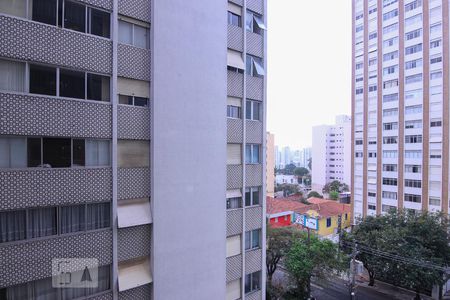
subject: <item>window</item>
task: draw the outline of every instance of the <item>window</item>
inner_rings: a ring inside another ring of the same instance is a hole
[[[382,207],[382,211],[385,212],[396,211],[396,207],[395,206],[387,205],[383,204]]]
[[[383,75],[387,75],[396,73],[398,70],[398,65],[394,65],[394,66],[385,67],[383,70]]]
[[[376,158],[376,152],[369,152],[368,155],[369,158]]]
[[[109,201],[104,203],[99,203],[87,204],[86,225],[86,230],[95,230],[103,228],[107,228],[111,226],[111,207]]]
[[[27,238],[35,238],[47,236],[56,235],[57,233],[57,207],[51,207],[49,208],[40,208],[30,209],[28,212],[27,233]]]
[[[395,9],[393,10],[383,14],[383,21],[385,21],[395,17],[398,16],[398,9]]]
[[[259,205],[260,203],[260,188],[258,187],[252,187],[250,188],[246,188],[245,191],[245,206],[252,206]]]
[[[261,271],[258,271],[253,273],[245,275],[245,294],[251,293],[251,292],[255,291],[260,290],[261,286]]]
[[[83,5],[69,1],[65,1],[62,9],[64,9],[64,28],[71,29],[76,31],[85,32],[86,19],[86,7]]]
[[[356,70],[364,68],[363,67],[363,63],[361,62],[362,63],[357,63],[355,64],[355,68]]]
[[[246,74],[251,76],[260,77],[265,75],[262,59],[258,57],[247,54],[246,57]]]
[[[368,196],[371,197],[376,197],[376,193],[374,192],[368,192]]]
[[[246,119],[249,120],[256,120],[261,121],[262,119],[262,103],[258,101],[248,100],[246,102]]]
[[[241,208],[242,206],[242,197],[235,197],[233,198],[228,198],[226,199],[226,203],[227,209],[234,209]]]
[[[417,29],[406,33],[405,36],[405,40],[409,40],[420,37],[421,35],[422,37],[422,29]]]
[[[437,39],[430,41],[430,48],[436,48],[441,46],[442,42],[443,41],[439,38],[440,39]]]
[[[19,210],[17,211],[12,211],[0,212],[0,243],[9,242],[26,239],[26,210]]]
[[[407,194],[405,192],[404,197],[404,201],[407,202],[421,203],[421,195]]]
[[[236,235],[228,237],[227,236],[226,243],[226,256],[227,258],[241,254],[241,235],[239,234],[240,235]]]
[[[406,106],[405,109],[405,114],[411,114],[422,113],[422,105],[415,105],[413,106]]]
[[[405,143],[422,143],[422,135],[406,135],[405,138]]]
[[[0,59],[0,90],[20,92],[24,92],[25,84],[25,63],[6,60]]]
[[[147,107],[149,106],[149,100],[148,98],[140,97],[133,96],[119,95],[119,104],[132,105],[134,106]]]
[[[363,31],[364,27],[363,25],[358,25],[360,26],[357,26],[355,30],[356,32],[357,33]]]
[[[422,167],[419,165],[407,165],[409,164],[405,165],[404,170],[405,173],[421,173],[421,171]]]
[[[430,58],[430,64],[434,64],[437,63],[442,62],[442,55],[441,57],[439,53],[437,56],[434,56]]]
[[[442,122],[441,119],[432,119],[430,122],[430,127],[440,127],[442,126]]]
[[[232,12],[228,11],[228,23],[229,25],[233,25],[239,27],[241,27],[241,16]]]
[[[383,7],[386,7],[390,5],[398,2],[398,0],[383,0]]]
[[[131,105],[145,107],[149,107],[149,95],[150,87],[149,82],[140,80],[136,80],[122,77],[117,77],[117,88],[118,98],[119,104]]]
[[[127,44],[142,48],[149,49],[149,28],[132,23],[121,20],[119,20],[119,43]]]
[[[398,108],[395,108],[391,109],[384,109],[383,112],[383,117],[393,116],[397,116],[398,114]]]
[[[416,0],[410,3],[406,4],[405,5],[405,12],[407,12],[415,9],[422,6],[422,0]]]
[[[392,60],[396,58],[398,58],[398,51],[392,51],[394,52],[387,53],[383,55],[383,61],[387,61]]]
[[[397,144],[397,137],[383,137],[383,144]]]
[[[355,141],[355,145],[362,145],[363,144],[363,140],[359,139],[358,139],[356,140]]]
[[[245,151],[246,157],[246,164],[256,164],[260,163],[260,145],[254,144],[246,144],[246,153]]]
[[[397,172],[397,165],[393,164],[383,164],[383,171],[390,172]]]
[[[247,10],[246,15],[246,29],[251,32],[262,35],[262,30],[266,30],[266,27],[263,20],[262,16],[255,13],[251,11]]]
[[[398,122],[391,122],[389,123],[383,123],[383,129],[386,130],[394,130],[398,129]]]
[[[371,210],[376,210],[376,205],[372,204],[368,204],[368,209]]]
[[[416,159],[421,159],[422,157],[422,151],[418,150],[407,150],[404,152],[404,156],[405,158]]]
[[[107,12],[91,8],[89,8],[88,11],[88,17],[90,24],[89,22],[90,27],[88,28],[90,33],[94,35],[100,36],[108,38],[110,37],[110,14]]]
[[[416,45],[410,46],[405,48],[405,55],[408,55],[416,53],[422,51],[422,45],[421,43]]]
[[[95,74],[87,73],[87,92],[86,99],[92,100],[103,101],[110,101],[110,77]]]
[[[4,137],[0,137],[0,168],[23,168],[27,167],[26,150],[26,138],[16,137],[8,137],[2,136]]]
[[[382,198],[389,199],[397,200],[397,192],[395,192],[383,191],[382,194]]]
[[[439,6],[432,8],[429,12],[430,18],[438,17],[442,15],[442,7],[440,6]]]
[[[85,72],[80,72],[60,69],[60,96],[73,98],[84,99],[85,97]]]
[[[441,204],[440,198],[438,197],[429,197],[429,205],[440,206]]]
[[[29,89],[30,93],[56,96],[56,68],[48,67],[37,65],[30,64],[30,70]]]
[[[373,92],[377,90],[377,86],[375,85],[370,85],[369,88],[369,92]]]
[[[396,31],[398,28],[398,23],[394,23],[394,24],[387,26],[383,28],[383,34],[387,34],[391,32]]]
[[[360,88],[356,89],[355,93],[356,95],[363,94],[363,88]]]
[[[60,208],[60,233],[62,234],[74,232],[85,231],[85,223],[86,223],[85,219],[86,209],[85,205],[74,205],[72,206],[64,206]]]
[[[395,178],[383,178],[383,185],[386,185],[397,186],[397,179]]]
[[[421,180],[415,180],[409,179],[405,179],[405,185],[406,187],[421,188]]]
[[[404,22],[405,26],[405,27],[418,23],[422,21],[422,14],[418,14],[411,17],[407,18],[406,18]]]
[[[414,74],[416,75],[406,76],[405,80],[405,84],[409,84],[419,82],[423,81],[422,80],[422,74]]]
[[[443,75],[441,70],[437,71],[435,71],[430,73],[430,80],[438,79],[442,78],[442,74]]]
[[[439,22],[437,23],[431,24],[430,27],[430,34],[436,33],[440,33],[442,29],[442,25],[441,22]]]
[[[326,224],[327,228],[330,227],[331,227],[331,222],[332,224],[331,220],[332,222],[331,217],[328,217],[326,220]]]
[[[410,69],[417,68],[422,66],[422,59],[416,59],[414,60],[405,62],[405,69]]]
[[[422,99],[423,96],[423,92],[421,88],[419,89],[405,91],[405,100],[420,99]]]
[[[383,46],[384,48],[396,45],[397,43],[398,45],[398,37],[394,37],[383,41]]]
[[[394,87],[397,87],[398,85],[398,79],[395,79],[393,80],[384,81],[383,84],[383,88],[386,89]]]
[[[369,34],[369,40],[372,39],[378,38],[377,37],[377,32],[373,32]]]
[[[254,230],[245,232],[245,250],[251,250],[255,249],[260,248],[261,238],[261,229],[256,229],[258,230]]]
[[[369,61],[369,66],[372,66],[377,64],[377,58],[376,57],[374,58],[370,58]]]
[[[405,121],[405,129],[415,129],[422,128],[422,121],[420,120],[413,120],[411,121]]]

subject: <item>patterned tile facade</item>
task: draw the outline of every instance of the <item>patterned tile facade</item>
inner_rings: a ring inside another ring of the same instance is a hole
[[[233,210],[228,210],[227,213],[227,237],[230,236],[236,235],[242,233],[243,212],[242,209],[235,209]]]
[[[118,168],[118,199],[131,199],[146,198],[150,197],[150,169],[147,167],[143,168]]]
[[[229,0],[229,1],[238,5],[243,6],[244,2],[243,0]]]
[[[20,94],[0,93],[0,134],[9,135],[45,136],[64,137],[105,138],[111,138],[112,134],[111,129],[111,105],[108,103],[97,103],[90,101],[73,100],[50,97],[35,96]]]
[[[127,105],[118,105],[118,139],[150,140],[150,109],[143,107],[138,107]]]
[[[118,10],[120,14],[131,17],[146,22],[150,22],[151,14],[151,1],[147,0],[118,0]]]
[[[78,1],[83,2],[90,5],[105,9],[111,11],[112,11],[113,1],[111,0],[80,0]]]
[[[238,279],[242,277],[242,255],[235,255],[237,256],[228,257],[226,260],[226,271],[227,273],[226,278],[227,282],[232,281]]]
[[[136,288],[124,291],[119,293],[119,300],[147,300],[152,299],[152,284],[148,284]]]
[[[246,167],[246,175],[245,173],[246,179],[246,186],[261,186],[262,184],[263,177],[262,169],[263,169],[261,164],[247,164]]]
[[[71,169],[41,169],[19,170],[6,171],[0,172],[0,186],[3,190],[0,194],[0,210],[5,210],[29,207],[58,205],[72,203],[91,202],[110,201],[112,197],[111,187],[112,185],[112,173],[111,168],[75,168]]]
[[[151,251],[151,225],[143,225],[141,226],[136,226],[118,229],[118,260],[121,261],[145,256],[149,256]]]
[[[262,144],[263,142],[263,123],[259,121],[246,120],[246,142],[249,143]]]
[[[262,227],[263,215],[263,211],[261,206],[257,206],[257,207],[246,208],[245,215],[245,230],[247,231],[261,228]]]
[[[40,278],[51,277],[51,262],[53,258],[80,257],[89,257],[98,259],[100,265],[112,264],[112,230],[104,230],[94,232],[28,242],[22,242],[4,246],[0,246],[0,257],[5,259],[0,259],[0,288],[30,281]]]
[[[263,57],[264,48],[262,47],[264,46],[263,41],[263,36],[252,32],[247,31],[246,36],[247,34],[247,53],[259,57]]]
[[[242,144],[243,142],[243,123],[242,119],[237,119],[227,118],[227,142],[230,143],[238,143]]]
[[[246,75],[246,79],[247,91],[246,89],[247,94],[247,98],[262,101],[264,100],[263,96],[263,92],[264,80],[261,78]]]
[[[254,292],[250,294],[246,295],[245,299],[248,300],[256,300],[265,299],[262,296],[262,291],[260,290],[255,292]]]
[[[93,300],[112,300],[113,298],[113,293],[111,292],[106,292],[108,293],[104,293],[96,296],[90,297],[89,297],[86,299]]]
[[[141,80],[150,81],[150,50],[123,44],[118,44],[118,76]]]
[[[264,1],[258,0],[246,0],[247,9],[251,10],[260,14],[263,14],[264,6]]]
[[[243,176],[242,165],[227,165],[227,189],[231,189],[242,188],[242,184]]]
[[[256,250],[252,250],[245,253],[245,267],[246,265],[245,273],[248,274],[258,271],[260,271],[262,267],[262,252],[261,248]]]
[[[0,57],[4,57],[69,67],[82,70],[102,73],[111,74],[112,70],[112,42],[106,39],[66,29],[7,16],[0,16]]]
[[[238,51],[243,52],[243,32],[241,27],[234,26],[229,24],[228,27],[228,48]]]
[[[228,71],[228,82],[227,80],[228,86],[228,95],[230,96],[242,98],[243,96],[243,74],[241,74],[234,72]]]

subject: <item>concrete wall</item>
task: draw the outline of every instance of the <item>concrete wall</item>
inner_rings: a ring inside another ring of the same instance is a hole
[[[326,169],[327,161],[326,162],[327,154],[327,138],[326,136],[330,126],[325,125],[313,127],[312,158],[313,156],[312,167],[312,189],[322,194],[322,187],[326,184],[327,168]]]
[[[154,147],[151,154],[152,175],[153,237],[153,277],[154,299],[216,299],[218,295],[225,295],[226,277],[226,209],[225,205],[227,124],[225,119],[227,83],[226,60],[227,28],[226,13],[227,5],[226,1],[176,0],[152,0],[152,69],[153,79],[152,100],[153,112],[152,134]],[[203,180],[212,177],[215,181]]]
[[[266,145],[266,186],[267,196],[274,197],[274,185],[275,177],[274,173],[275,163],[274,142],[274,134],[268,133],[267,132]]]

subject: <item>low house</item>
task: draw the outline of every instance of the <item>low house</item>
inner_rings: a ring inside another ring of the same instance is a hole
[[[282,227],[291,226],[294,221],[294,213],[298,210],[307,206],[300,202],[300,196],[296,195],[290,197],[282,198],[277,198],[267,197],[266,206],[267,215],[268,221],[271,227]]]

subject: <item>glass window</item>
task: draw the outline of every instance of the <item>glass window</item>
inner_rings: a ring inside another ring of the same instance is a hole
[[[110,37],[110,14],[106,12],[99,10],[91,8],[89,8],[89,18],[90,24],[89,33],[99,36],[105,37],[108,38]]]
[[[236,26],[241,27],[241,16],[240,16],[229,11],[228,12],[228,24]]]
[[[25,85],[25,63],[6,60],[0,59],[0,90],[23,92]]]
[[[226,202],[227,206],[227,209],[234,209],[241,208],[242,206],[242,198],[240,197],[236,197],[232,198],[227,198]]]
[[[261,271],[260,271],[249,274],[247,274],[245,278],[245,293],[247,294],[254,291],[259,290],[261,287]]]
[[[41,165],[42,163],[41,151],[42,152],[41,138],[28,138],[27,141],[27,156],[28,164],[27,162],[28,167],[37,167]]]
[[[140,97],[134,97],[134,106],[136,106],[147,107],[148,105],[148,98]]]
[[[84,205],[64,206],[60,208],[60,233],[62,234],[74,232],[85,231],[85,212],[86,206]]]
[[[38,65],[34,65],[30,64],[30,76],[29,85],[30,85],[29,89],[30,93],[38,94],[51,95],[56,96],[56,68],[42,66]]]
[[[13,241],[22,240],[26,238],[26,210],[20,210],[18,211],[14,211],[0,212],[0,243]]]
[[[86,166],[110,166],[110,145],[108,140],[86,140]]]
[[[132,44],[133,35],[132,33],[133,31],[132,24],[124,21],[119,20],[119,42],[122,43],[128,44]]]
[[[87,99],[101,101],[110,101],[110,79],[108,76],[104,76],[95,74],[87,73]]]
[[[85,166],[85,140],[83,139],[74,139],[72,140],[73,158],[73,162],[72,166]]]
[[[142,48],[148,48],[148,30],[147,28],[136,25],[134,25],[134,46]]]
[[[110,227],[111,212],[110,211],[110,202],[104,203],[96,203],[87,205],[86,226],[86,230],[92,230]]]
[[[56,25],[56,17],[57,13],[56,12],[57,4],[56,0],[40,0],[38,1],[33,1],[32,10],[32,20],[35,21],[44,23],[52,25]]]
[[[251,144],[247,144],[246,147],[246,163],[249,164],[256,164],[260,162],[260,152],[259,145]]]
[[[76,3],[68,1],[64,1],[64,28],[70,29],[81,32],[86,32],[86,6]],[[33,3],[33,4],[37,1],[34,1]]]
[[[133,96],[119,95],[119,104],[132,105],[133,105]]]
[[[26,18],[27,16],[27,0],[4,0],[0,1],[0,13],[17,16],[19,17]]]
[[[42,208],[30,209],[28,213],[29,217],[27,227],[27,238],[34,238],[48,236],[57,234],[57,211],[56,207],[52,207],[48,208]]]
[[[259,187],[254,187],[250,188],[246,188],[245,193],[245,205],[248,206],[259,205],[260,191]]]
[[[0,168],[23,168],[27,166],[26,145],[26,139],[17,137],[0,137]]]
[[[60,69],[60,88],[59,95],[63,97],[68,97],[81,99],[85,99],[85,72],[72,71],[68,70]]]
[[[55,138],[42,138],[43,146],[43,163],[46,167],[55,168],[66,168],[71,167],[71,139]]]

